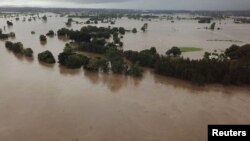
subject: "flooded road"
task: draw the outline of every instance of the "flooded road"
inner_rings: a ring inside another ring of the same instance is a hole
[[[246,86],[244,87],[226,87],[218,85],[213,85],[202,87],[195,86],[183,81],[156,75],[148,69],[142,79],[119,75],[99,74],[81,70],[69,70],[58,66],[58,64],[50,66],[38,63],[37,58],[37,54],[42,51],[51,50],[56,57],[63,49],[65,42],[56,37],[48,38],[47,45],[41,45],[39,39],[39,35],[47,33],[51,29],[56,30],[64,26],[65,18],[49,18],[46,24],[41,21],[23,23],[22,21],[14,22],[14,26],[5,32],[14,31],[17,37],[11,41],[22,41],[25,47],[31,47],[35,53],[34,61],[17,56],[5,49],[4,41],[0,41],[0,136],[1,141],[86,141],[105,141],[109,140],[124,141],[165,141],[169,140],[174,141],[201,141],[207,139],[207,124],[250,124],[250,88]],[[154,29],[153,24],[149,23],[150,27],[147,34],[139,33],[132,35],[124,35],[125,49],[130,49],[135,48],[138,44],[138,50],[142,49],[144,45],[148,45],[146,49],[155,43],[158,50],[165,50],[164,43],[159,46],[158,38],[162,41],[165,36],[149,32]],[[190,42],[190,46],[205,42],[204,49],[211,50],[215,47],[221,49],[228,47],[230,43],[220,42],[207,42],[207,36],[214,37],[214,33],[202,36],[197,33],[199,37],[204,39],[193,42],[188,40],[188,38],[196,38],[191,36],[186,39],[180,38],[181,42],[175,41],[183,46],[187,46],[186,42]],[[240,39],[247,43],[246,39],[236,34],[230,35],[235,29],[216,34],[216,36],[222,35],[222,37],[229,36],[236,39]],[[139,37],[128,43],[125,41],[133,38],[133,36]],[[143,42],[139,42],[143,36],[148,39]],[[1,28],[5,23],[5,19],[1,19]],[[37,33],[34,35],[29,34],[33,29]],[[237,25],[228,25],[239,28],[239,29],[244,28]],[[73,28],[78,28],[83,25],[73,25]],[[170,42],[166,47],[171,47],[173,43]],[[174,37],[168,40],[174,40],[178,37]],[[196,31],[199,32],[211,32],[209,31]],[[148,43],[154,39],[156,41]],[[178,33],[183,36],[186,34]],[[121,21],[121,25],[125,23]],[[242,29],[242,33],[246,31]],[[249,32],[246,36],[250,36]]]

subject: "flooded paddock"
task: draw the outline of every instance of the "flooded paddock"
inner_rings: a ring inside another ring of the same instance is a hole
[[[27,47],[34,49],[34,59],[32,60],[15,55],[5,48],[4,41],[0,41],[0,137],[0,141],[13,141],[17,140],[24,141],[103,141],[111,140],[122,141],[201,141],[207,139],[207,124],[245,124],[250,122],[250,88],[246,86],[239,87],[233,86],[210,85],[202,87],[195,86],[187,82],[154,74],[151,70],[146,70],[142,78],[135,78],[127,76],[87,72],[82,69],[76,70],[65,69],[57,64],[53,65],[40,64],[37,59],[37,54],[48,49],[56,56],[62,51],[66,42],[55,37],[47,39],[47,44],[41,45],[39,39],[40,34],[45,34],[51,29],[55,31],[65,26],[66,19],[52,16],[45,24],[40,20],[28,22],[13,21],[14,26],[10,28],[6,27],[6,32],[16,32],[16,39],[9,39],[14,42],[21,41]],[[230,46],[232,42],[215,42],[206,40],[239,40],[243,42],[239,44],[249,43],[250,36],[249,25],[234,25],[231,20],[222,22],[220,31],[213,31],[198,29],[209,25],[201,25],[194,21],[188,20],[172,23],[168,21],[149,22],[149,30],[145,33],[138,32],[137,34],[127,33],[124,37],[124,49],[142,50],[155,46],[160,53],[164,54],[166,50],[174,46],[189,46],[200,47],[204,51],[198,52],[185,53],[184,57],[201,58],[205,51],[222,50]],[[117,21],[115,26],[122,26],[126,28],[140,28],[144,22],[126,19],[122,19]],[[6,19],[0,18],[0,27],[6,26]],[[72,29],[80,29],[83,25],[72,24]],[[31,31],[36,31],[35,35],[31,35]],[[99,26],[108,26],[108,24],[101,25]],[[74,19],[81,21],[85,19]]]

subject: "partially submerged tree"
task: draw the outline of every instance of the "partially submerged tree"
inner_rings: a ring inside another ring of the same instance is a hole
[[[9,26],[13,26],[13,23],[11,21],[7,21],[7,25]]]
[[[54,31],[53,30],[49,30],[49,32],[45,35],[52,37],[55,35]]]
[[[132,31],[132,33],[137,33],[137,29],[135,28],[133,28]]]
[[[181,55],[181,50],[177,47],[173,47],[167,51],[166,54],[168,55],[172,55],[176,57],[177,56]]]
[[[216,22],[215,24],[215,22],[211,24],[210,29],[213,30],[215,29]]]
[[[51,52],[47,50],[48,51],[45,51],[41,53],[38,54],[38,60],[42,62],[50,64],[54,64],[56,62],[54,57],[52,53]]]
[[[27,48],[25,49],[24,50],[24,55],[28,57],[33,57],[33,50],[31,48]]]
[[[45,35],[40,35],[40,41],[42,42],[46,42],[47,40],[47,39]]]

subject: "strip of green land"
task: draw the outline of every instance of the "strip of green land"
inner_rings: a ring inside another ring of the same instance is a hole
[[[180,47],[178,48],[182,51],[180,52],[188,52],[201,51],[202,49],[203,48],[190,47]]]

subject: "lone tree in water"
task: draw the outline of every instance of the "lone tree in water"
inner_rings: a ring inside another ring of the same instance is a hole
[[[132,33],[137,33],[137,29],[135,28],[133,28],[132,31]]]
[[[46,42],[47,40],[46,36],[42,35],[40,35],[40,41],[42,42]]]
[[[52,37],[56,34],[53,32],[55,31],[51,30],[45,35]]]
[[[41,18],[45,21],[47,21],[47,16],[45,15]]]
[[[215,29],[216,22],[215,24],[215,22],[211,24],[210,29],[213,30]]]
[[[9,21],[7,21],[7,25],[9,26],[13,26],[13,23]]]
[[[17,37],[16,36],[14,32],[10,32],[9,35],[9,37],[13,38]]]
[[[166,54],[168,55],[172,55],[176,57],[177,56],[181,55],[181,50],[177,47],[173,47],[167,51]]]
[[[148,26],[148,24],[146,23],[142,26],[141,30],[144,32],[147,30]]]
[[[33,57],[33,50],[31,48],[27,48],[25,49],[24,50],[24,55],[27,57]]]

